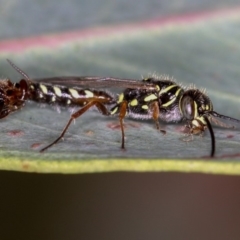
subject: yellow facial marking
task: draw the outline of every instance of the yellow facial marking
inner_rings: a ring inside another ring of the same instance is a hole
[[[194,118],[197,118],[198,116],[198,110],[196,101],[194,101]]]
[[[138,105],[138,101],[139,100],[135,99],[130,102],[130,106],[137,106]]]
[[[142,109],[146,110],[150,108],[146,105],[142,105]]]
[[[44,94],[47,94],[48,92],[48,90],[46,86],[42,84],[39,85],[41,90]]]
[[[206,105],[206,109],[207,111],[210,110],[209,107],[210,109],[209,105]]]
[[[195,127],[199,127],[200,126],[199,121],[198,122],[195,118],[192,122],[192,125]]]
[[[197,120],[198,118],[200,122],[205,125],[207,124],[204,117],[198,117]]]
[[[154,100],[158,99],[157,98],[157,96],[153,94],[150,95],[144,98],[144,101],[147,102]]]
[[[122,92],[119,96],[118,101],[118,103],[121,103],[124,99],[124,94]]]
[[[62,95],[61,89],[58,87],[54,86],[53,89],[55,93],[58,97],[61,97]]]
[[[118,107],[115,107],[111,112],[112,116],[113,115],[118,111]]]
[[[85,92],[86,96],[87,97],[92,98],[90,97],[94,97],[94,93],[88,90],[83,91]]]
[[[72,97],[74,98],[78,98],[79,96],[78,91],[74,89],[70,88],[69,91]]]

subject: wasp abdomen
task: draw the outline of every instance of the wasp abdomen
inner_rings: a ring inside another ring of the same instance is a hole
[[[80,107],[84,105],[92,100],[96,100],[101,101],[106,104],[111,104],[116,101],[115,100],[113,96],[109,93],[102,91],[92,90],[88,89],[84,89],[73,87],[69,87],[65,86],[48,84],[42,83],[32,83],[29,87],[29,100],[32,100],[37,102],[50,104],[54,105],[55,104],[63,106],[80,106]]]

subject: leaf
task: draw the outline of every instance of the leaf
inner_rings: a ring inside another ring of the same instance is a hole
[[[141,25],[132,25],[109,28],[93,29],[86,31],[42,37],[44,44],[39,44],[38,37],[30,39],[31,44],[26,44],[29,39],[1,43],[0,68],[2,76],[18,81],[21,77],[9,66],[5,59],[9,58],[32,78],[53,76],[84,75],[109,76],[138,79],[151,73],[167,74],[176,78],[178,82],[186,86],[193,84],[198,88],[206,88],[216,111],[222,114],[240,119],[239,79],[240,75],[239,69],[240,49],[239,43],[240,25],[239,10],[222,14],[205,15],[193,17],[191,22],[186,21],[186,16],[174,20],[164,21],[151,21]],[[152,121],[136,121],[126,118],[126,151],[120,149],[121,136],[118,119],[106,117],[95,111],[90,111],[78,119],[70,128],[66,135],[65,139],[42,154],[37,151],[57,138],[71,115],[67,110],[60,113],[46,106],[40,106],[34,103],[28,103],[23,109],[1,120],[0,157],[0,168],[10,170],[44,172],[75,173],[111,171],[177,171],[234,174],[240,174],[239,158],[240,154],[240,130],[214,128],[216,139],[216,150],[217,158],[211,159],[207,158],[210,152],[211,143],[208,130],[203,137],[196,135],[192,141],[183,141],[184,135],[183,129],[184,123],[178,124],[160,124],[168,133],[164,136],[156,130]],[[58,40],[65,36],[64,41]],[[10,50],[14,48],[16,52]]]

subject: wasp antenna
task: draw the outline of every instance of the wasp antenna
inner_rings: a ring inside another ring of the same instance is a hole
[[[210,157],[214,157],[215,153],[215,136],[210,122],[207,116],[204,116],[204,119],[206,122],[210,133],[212,146],[211,147],[211,152]]]
[[[30,79],[28,75],[22,70],[18,67],[11,61],[8,59],[7,58],[8,63],[19,73],[25,78],[26,78],[26,80],[30,81]]]
[[[233,121],[240,123],[240,120],[238,119],[233,118],[228,116],[222,115],[214,111],[209,111],[208,113],[213,116],[216,117],[228,120]]]

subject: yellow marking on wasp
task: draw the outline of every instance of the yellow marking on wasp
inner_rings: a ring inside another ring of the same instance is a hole
[[[159,95],[165,93],[169,91],[173,88],[177,86],[178,85],[172,84],[174,85],[171,85],[167,87],[164,89],[160,90],[160,91]]]
[[[198,120],[194,119],[193,121],[192,119],[192,125],[195,127],[199,127],[200,125]]]
[[[179,104],[179,109],[181,114],[183,114],[182,107],[181,106],[182,96],[180,96],[178,103],[179,103],[178,106]]]
[[[39,94],[39,98],[43,98],[43,94],[40,92]]]
[[[53,89],[55,93],[58,97],[61,97],[62,96],[62,92],[60,88],[55,86],[54,85]]]
[[[182,90],[183,89],[179,88],[178,89],[174,95],[176,96],[174,97],[169,101],[162,105],[163,107],[167,107],[171,105],[176,99],[176,98],[180,93]],[[172,85],[166,88],[161,92],[159,93],[162,93],[158,95],[160,95],[165,92],[169,91],[170,90],[174,87],[178,85]],[[181,107],[180,110],[182,113]],[[179,104],[181,101],[180,99]],[[168,89],[167,90],[167,91],[164,90]]]
[[[208,111],[210,109],[209,105],[206,105],[206,110]]]
[[[159,91],[160,91],[160,89],[159,85],[156,85],[156,90]]]
[[[206,122],[204,117],[200,117],[196,118],[200,120],[199,121],[203,123],[205,126],[206,124]]]
[[[68,106],[70,103],[71,105],[71,100],[69,98],[67,101]]]
[[[206,125],[206,121],[205,121],[204,117],[199,117],[195,118],[193,121],[192,119],[192,125],[195,127],[200,128],[203,126],[201,125]]]
[[[36,86],[32,85],[29,87],[33,90],[36,88],[34,87]]]
[[[41,90],[44,94],[47,94],[48,92],[48,90],[46,86],[42,84],[39,85]]]
[[[121,103],[124,99],[124,94],[122,92],[119,96],[118,101],[118,103]]]
[[[78,98],[79,96],[79,95],[78,91],[72,88],[70,88],[69,91],[72,97],[74,98]]]
[[[169,101],[161,106],[166,107],[167,107],[171,105],[176,99],[176,98],[182,90],[180,87],[176,92],[175,95],[175,97],[174,97]],[[170,87],[169,90],[171,89]],[[180,109],[181,111],[181,108]]]
[[[111,111],[111,115],[117,114],[115,113],[118,111],[118,107],[116,107]]]
[[[90,97],[88,98],[93,97],[94,97],[94,93],[88,90],[84,90],[84,91],[86,95],[86,97]]]
[[[146,110],[150,108],[146,105],[142,105],[142,109]]]
[[[56,101],[56,96],[52,96],[52,97],[51,101],[54,102]]]
[[[176,91],[175,96],[178,96],[179,94],[182,90],[181,88],[180,88]]]
[[[135,99],[130,102],[130,106],[137,106],[138,105],[138,101],[139,100]]]
[[[170,106],[176,99],[176,97],[175,97],[166,103],[161,105],[161,106],[166,107]]]
[[[194,101],[194,118],[197,118],[198,116],[198,112],[197,105],[196,101]]]
[[[201,108],[204,112],[205,108],[205,105],[203,104],[202,103]]]
[[[143,101],[148,102],[154,100],[158,99],[157,98],[157,96],[153,94],[151,94],[143,99],[145,100]]]

